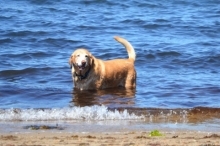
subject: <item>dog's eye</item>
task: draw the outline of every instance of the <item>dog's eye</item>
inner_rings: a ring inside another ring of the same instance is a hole
[[[85,55],[86,59],[88,56],[89,55]]]
[[[80,55],[77,55],[77,57],[80,57]]]

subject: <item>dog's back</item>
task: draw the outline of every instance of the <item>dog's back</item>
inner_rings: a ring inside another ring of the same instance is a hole
[[[133,46],[126,40],[120,37],[116,36],[115,35],[115,40],[122,44],[126,49],[128,53],[128,59],[116,59],[112,60],[104,61],[105,71],[105,79],[103,80],[106,87],[108,84],[108,86],[115,87],[120,86],[128,88],[132,88],[136,86],[136,72],[134,66],[134,62],[136,58],[136,55]]]

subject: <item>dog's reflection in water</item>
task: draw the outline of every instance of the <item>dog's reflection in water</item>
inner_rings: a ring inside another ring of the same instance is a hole
[[[124,107],[130,107],[135,104],[135,94],[136,90],[135,89],[131,89],[117,88],[118,89],[113,88],[115,89],[96,90],[92,90],[82,91],[74,89],[73,92],[73,96],[72,100],[73,106],[78,106],[82,107],[85,106],[100,105],[104,105],[111,108]]]

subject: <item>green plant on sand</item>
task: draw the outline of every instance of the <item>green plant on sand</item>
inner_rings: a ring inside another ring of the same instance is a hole
[[[154,130],[150,132],[149,136],[162,136],[164,135],[159,132],[161,131],[155,130]]]

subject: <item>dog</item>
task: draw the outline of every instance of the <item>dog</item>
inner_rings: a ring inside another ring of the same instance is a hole
[[[135,58],[136,60],[136,55],[133,46],[125,39],[115,35],[114,39],[123,45],[126,49],[128,53],[128,58],[126,59],[116,59],[104,61],[105,60],[98,59],[92,55],[89,51],[83,48],[80,48],[74,51],[71,56],[69,60],[69,63],[71,67],[71,71],[75,89],[84,90],[94,90],[110,88],[122,87],[127,89],[128,88],[132,89],[136,87],[136,71],[134,66]]]

